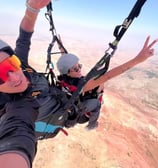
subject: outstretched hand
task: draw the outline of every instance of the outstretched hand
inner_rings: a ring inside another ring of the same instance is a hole
[[[49,4],[50,1],[51,3],[51,0],[27,0],[27,2],[31,7],[36,9],[40,9],[44,7]]]
[[[150,43],[149,44],[150,38],[150,37],[149,35],[146,39],[146,40],[142,49],[136,57],[136,59],[140,62],[142,62],[148,58],[154,55],[154,49],[153,46],[156,45],[154,44],[158,42],[158,39],[156,39]]]

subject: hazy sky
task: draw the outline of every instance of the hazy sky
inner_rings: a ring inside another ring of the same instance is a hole
[[[61,34],[69,38],[69,37],[80,38],[88,40],[94,39],[99,41],[97,42],[112,42],[114,39],[113,34],[114,28],[118,25],[122,24],[124,20],[129,14],[131,10],[136,2],[136,0],[74,0],[56,0],[52,1],[53,9],[53,17],[57,33]],[[133,22],[125,34],[124,39],[120,40],[127,44],[127,42],[140,41],[144,41],[147,35],[151,35],[152,39],[158,37],[158,21],[157,23],[158,9],[157,0],[146,0],[144,5],[138,18],[135,18]],[[23,15],[25,8],[25,0],[7,0],[1,2],[0,18],[1,22],[0,30],[0,34],[8,34],[13,35],[18,33],[18,26]],[[45,18],[46,8],[41,11],[39,19],[37,24],[36,33],[40,33],[41,38],[50,34],[49,29],[49,22]]]

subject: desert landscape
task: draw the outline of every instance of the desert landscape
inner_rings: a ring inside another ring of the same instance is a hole
[[[69,135],[67,137],[61,132],[53,139],[39,141],[37,154],[33,164],[33,168],[111,168],[158,168],[158,84],[158,65],[156,56],[137,66],[125,73],[105,83],[104,96],[103,95],[104,102],[102,105],[101,114],[99,120],[99,125],[97,129],[90,131],[85,130],[86,124],[78,125],[67,130]],[[64,39],[64,43],[69,52],[71,52],[79,56],[84,66],[83,69],[85,75],[90,69],[103,55],[106,48],[97,44],[84,43],[80,41]],[[42,39],[34,38],[30,54],[30,64],[40,71],[45,70],[45,66],[46,51],[49,43],[49,39]],[[131,50],[119,50],[119,48],[114,57],[112,57],[109,69],[118,65],[133,57],[138,52]],[[4,36],[2,39],[9,41],[13,46],[15,38]],[[52,56],[54,66],[59,55]],[[58,73],[55,66],[55,72]],[[54,50],[57,50],[56,45]]]

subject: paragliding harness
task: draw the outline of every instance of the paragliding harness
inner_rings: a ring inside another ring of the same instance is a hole
[[[53,108],[57,107],[57,110],[51,110],[54,112],[51,112],[46,115],[45,115],[38,117],[38,121],[36,123],[38,126],[42,135],[39,139],[43,139],[49,137],[54,136],[60,131],[58,130],[63,130],[68,119],[69,114],[72,114],[76,107],[78,111],[81,111],[75,118],[76,119],[72,122],[74,123],[77,121],[81,114],[82,113],[82,108],[79,103],[78,104],[74,106],[75,102],[79,102],[79,96],[81,95],[83,88],[88,81],[93,78],[93,79],[97,79],[98,78],[107,72],[109,67],[111,57],[113,56],[117,48],[117,46],[122,37],[134,19],[134,18],[138,16],[142,7],[146,0],[137,0],[129,15],[124,21],[122,25],[118,25],[115,29],[113,34],[115,38],[115,40],[111,43],[109,43],[109,48],[106,50],[104,55],[89,72],[87,75],[80,80],[76,88],[77,88],[69,99],[66,99],[66,93],[57,88],[57,79],[55,74],[53,71],[54,67],[52,62],[51,59],[51,55],[60,53],[62,52],[57,52],[51,53],[51,51],[56,41],[60,47],[64,50],[64,53],[67,53],[67,51],[57,36],[52,17],[52,6],[51,2],[48,4],[47,9],[47,13],[45,14],[50,24],[50,30],[52,33],[53,38],[51,42],[48,47],[47,54],[47,58],[46,77],[50,84],[51,92],[53,93],[52,96],[54,95],[55,99],[60,99],[60,103],[53,106]],[[50,107],[51,100],[46,106]],[[45,109],[41,109],[41,111],[43,110]]]
[[[49,99],[44,105],[39,108],[39,114],[37,119],[35,123],[35,127],[36,135],[37,139],[40,140],[54,137],[55,136],[61,131],[66,135],[68,135],[67,131],[64,129],[69,113],[73,112],[75,109],[74,105],[69,108],[69,111],[65,111],[64,107],[68,100],[66,94],[56,87],[56,77],[53,71],[54,67],[52,62],[51,61],[51,51],[54,44],[56,42],[63,48],[65,53],[67,53],[66,49],[64,47],[58,38],[56,34],[56,33],[51,13],[52,9],[51,1],[47,6],[47,12],[45,15],[48,20],[49,20],[50,24],[50,30],[52,33],[53,38],[47,49],[47,62],[46,71],[47,72],[43,73],[47,80],[49,84],[50,89],[49,94],[45,95],[50,98]],[[56,54],[60,53],[62,52],[56,52]]]
[[[38,104],[38,116],[35,122],[35,131],[37,140],[40,140],[54,137],[55,136],[61,131],[66,135],[68,135],[68,133],[63,129],[65,121],[67,120],[68,114],[68,113],[64,111],[62,107],[66,104],[68,100],[64,92],[63,92],[56,87],[50,85],[48,81],[45,76],[46,74],[41,72],[41,73],[37,72],[31,67],[28,65],[22,64],[22,68],[25,75],[31,82],[31,84],[27,89],[26,91],[21,94],[17,94],[14,96],[14,100],[17,100],[24,97],[28,100],[33,100],[33,102]],[[70,109],[71,112],[74,109]]]
[[[58,75],[58,80],[59,80],[58,84],[57,84],[61,90],[67,93],[67,97],[70,98],[75,91],[77,90],[77,86],[80,80],[82,80],[83,76],[79,78],[73,78],[66,75],[60,75],[59,77]],[[84,93],[84,95],[80,95],[81,102],[82,101],[89,99],[98,99],[101,104],[103,103],[102,97],[103,95],[104,90],[99,88],[99,86],[97,86],[97,87],[91,90]]]
[[[130,25],[136,16],[137,18],[139,14],[141,10],[141,9],[144,4],[146,0],[137,0],[137,1],[131,11],[129,15],[124,21],[122,25],[120,25],[116,26],[116,27],[113,34],[115,36],[115,40],[111,43],[109,43],[109,48],[106,50],[104,55],[96,64],[88,73],[85,77],[80,80],[79,85],[78,83],[77,89],[73,94],[66,105],[66,109],[70,107],[79,97],[83,89],[83,88],[88,81],[93,78],[93,79],[97,79],[98,78],[107,72],[107,70],[108,70],[111,57],[113,56],[117,48],[117,46],[119,42]]]

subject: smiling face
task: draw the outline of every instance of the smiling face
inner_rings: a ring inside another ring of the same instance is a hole
[[[76,64],[72,67],[70,68],[67,75],[73,78],[80,78],[82,75],[81,70],[82,66],[83,65],[78,63]]]
[[[0,52],[0,92],[7,93],[19,93],[25,91],[27,88],[29,83],[22,70],[20,66],[20,60],[14,55],[10,56],[6,53],[4,52]]]

